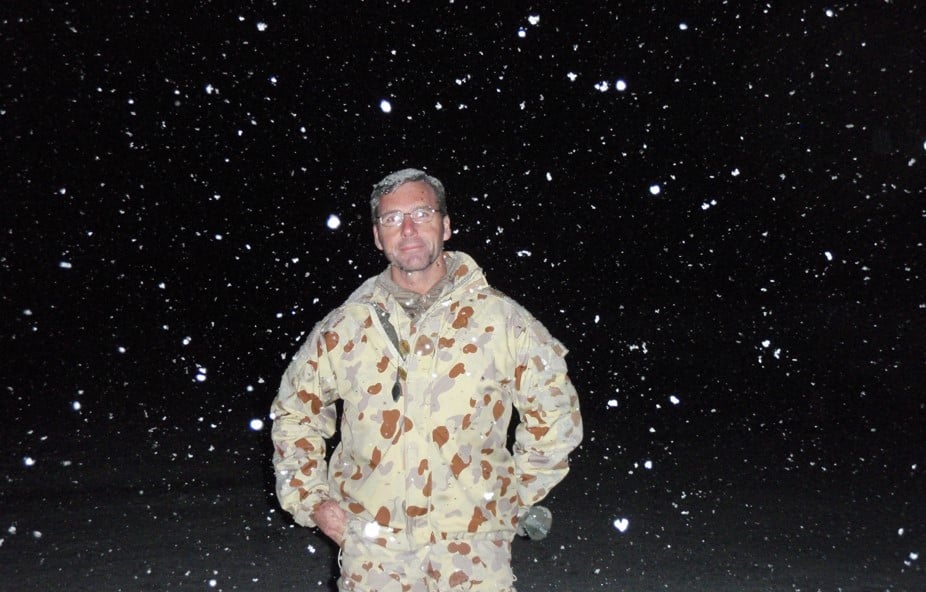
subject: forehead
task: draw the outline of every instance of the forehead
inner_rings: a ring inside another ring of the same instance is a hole
[[[402,184],[391,192],[382,196],[380,203],[380,211],[388,211],[396,209],[400,209],[409,206],[417,206],[422,205],[427,206],[436,207],[436,196],[432,188],[426,183],[422,181],[415,181]]]

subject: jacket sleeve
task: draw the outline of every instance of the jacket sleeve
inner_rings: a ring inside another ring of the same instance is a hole
[[[551,489],[565,477],[569,469],[568,455],[582,441],[583,429],[577,393],[568,377],[565,359],[567,349],[547,332],[541,323],[525,312],[520,322],[516,322],[517,365],[515,373],[514,404],[520,416],[520,422],[516,428],[513,452],[518,480],[518,492],[521,505],[528,508],[547,496]]]
[[[332,437],[335,431],[337,414],[334,402],[337,398],[333,373],[327,351],[327,345],[337,338],[335,333],[324,330],[324,321],[319,323],[294,357],[285,372],[271,410],[273,421],[271,435],[274,446],[273,462],[276,479],[276,492],[282,508],[292,514],[297,523],[306,526],[316,526],[311,516],[316,505],[328,498],[326,451],[325,440]]]

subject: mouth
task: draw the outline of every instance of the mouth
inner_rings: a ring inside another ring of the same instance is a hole
[[[404,243],[399,245],[399,250],[403,252],[412,251],[421,249],[425,247],[424,243],[419,241],[413,241],[415,242]]]

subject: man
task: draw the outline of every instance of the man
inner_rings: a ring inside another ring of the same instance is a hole
[[[444,252],[443,244],[452,235],[442,183],[421,170],[403,169],[376,183],[371,199],[374,242],[390,263],[386,271],[366,282],[316,326],[287,369],[273,407],[274,461],[279,501],[300,525],[317,526],[341,547],[339,590],[384,592],[452,590],[513,591],[510,548],[520,517],[547,494],[568,472],[568,455],[582,439],[582,426],[577,395],[567,376],[564,347],[517,303],[490,287],[478,265],[463,252]],[[340,443],[326,465],[325,440],[336,434],[336,401],[341,400]],[[506,440],[513,407],[520,416],[512,452]]]

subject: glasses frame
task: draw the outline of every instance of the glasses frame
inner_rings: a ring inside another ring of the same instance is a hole
[[[387,228],[396,228],[402,226],[406,217],[410,218],[414,224],[419,225],[428,222],[433,219],[435,213],[443,214],[440,209],[427,206],[423,206],[414,209],[409,212],[404,212],[400,210],[396,210],[388,212],[375,218],[378,224]],[[388,224],[384,222],[385,218],[397,215],[402,213],[402,220],[395,224]],[[419,219],[413,217],[421,212],[427,212],[426,217]]]

